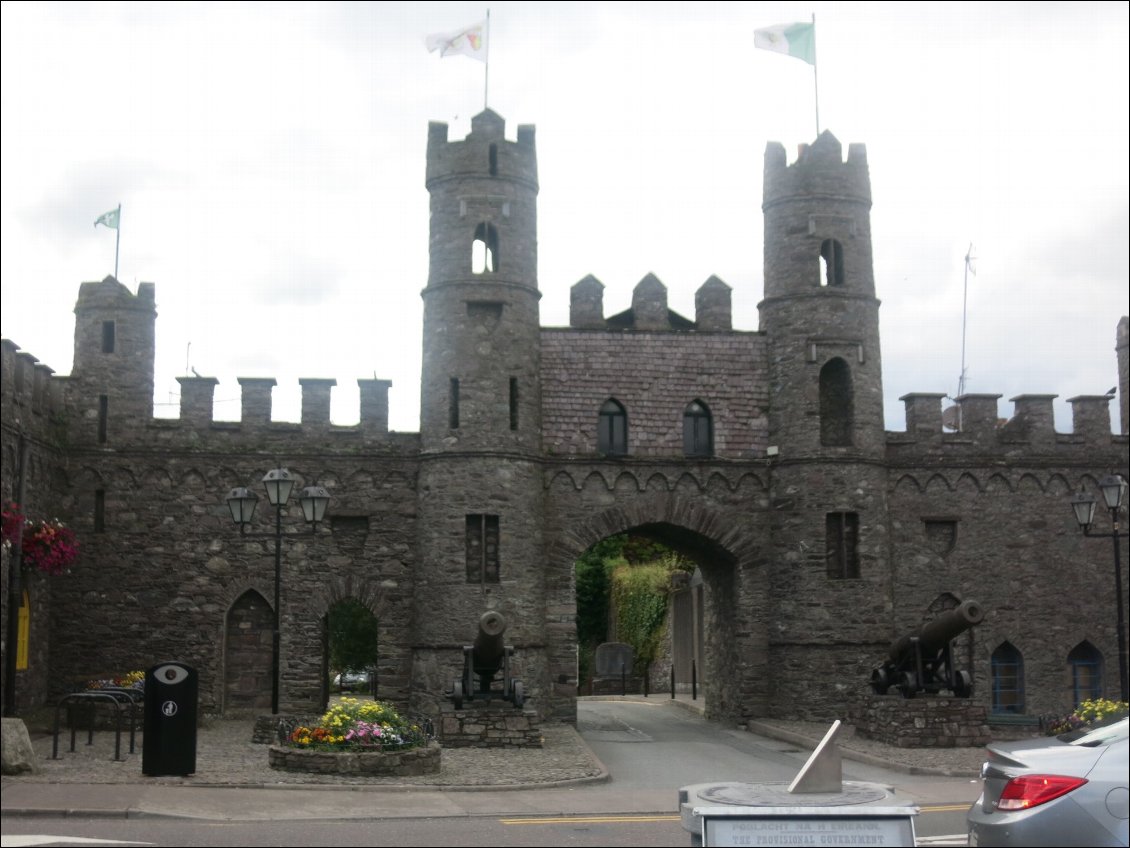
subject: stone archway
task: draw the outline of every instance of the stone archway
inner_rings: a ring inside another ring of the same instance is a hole
[[[646,492],[637,498],[570,524],[550,547],[549,568],[553,584],[571,586],[573,564],[579,555],[604,538],[626,532],[652,538],[696,563],[703,581],[702,628],[705,664],[702,674],[711,683],[704,693],[707,716],[731,721],[765,713],[768,702],[768,595],[763,561],[765,545],[758,545],[753,522],[668,492]],[[560,641],[551,648],[551,677],[561,684],[576,667],[576,632],[559,626],[554,630]],[[566,720],[575,717],[575,704],[558,699],[553,711]],[[563,595],[549,600],[557,606],[565,602]]]

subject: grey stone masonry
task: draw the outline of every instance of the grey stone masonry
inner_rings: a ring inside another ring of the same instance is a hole
[[[871,696],[863,702],[853,720],[859,735],[902,748],[937,748],[982,747],[992,741],[984,706],[970,699],[938,697],[906,699],[898,695]]]
[[[439,735],[443,747],[454,748],[478,747],[483,748],[540,748],[543,744],[538,713],[532,709],[519,710],[509,706],[492,705],[488,702],[481,705],[472,704],[468,709],[456,710],[450,703],[440,708]]]

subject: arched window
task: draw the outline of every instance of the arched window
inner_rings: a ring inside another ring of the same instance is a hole
[[[1102,655],[1090,642],[1084,641],[1073,648],[1067,658],[1072,674],[1072,687],[1075,706],[1086,700],[1101,698],[1103,689],[1102,680]]]
[[[707,406],[700,400],[695,399],[685,408],[683,420],[683,432],[684,452],[686,456],[697,456],[701,457],[713,455],[713,435],[711,414]]]
[[[822,267],[821,286],[842,286],[844,282],[843,249],[841,243],[834,239],[825,239],[821,245],[821,263]]]
[[[1019,714],[1024,712],[1023,658],[1018,649],[1006,640],[993,653],[991,659],[992,713],[1014,713]]]
[[[607,399],[599,410],[598,423],[598,450],[601,454],[610,455],[627,455],[627,421],[625,409],[620,403],[613,399]]]
[[[828,361],[821,370],[819,378],[820,410],[821,444],[827,446],[850,446],[852,442],[854,412],[852,380],[850,369],[845,360],[837,357]]]
[[[481,223],[476,227],[472,249],[472,270],[473,274],[493,273],[499,271],[498,250],[498,233],[493,225],[486,223]]]

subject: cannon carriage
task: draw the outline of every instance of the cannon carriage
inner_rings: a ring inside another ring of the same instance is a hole
[[[510,661],[514,652],[514,647],[504,644],[503,637],[508,625],[506,618],[498,611],[487,611],[480,617],[476,636],[473,645],[463,645],[464,665],[462,675],[453,682],[452,690],[447,694],[452,700],[456,709],[462,709],[465,701],[499,699],[512,703],[515,708],[520,709],[524,706],[524,693],[522,683],[511,675]],[[501,691],[495,687],[495,677],[502,671]]]
[[[972,675],[967,671],[954,668],[952,641],[982,621],[984,616],[983,607],[976,601],[966,600],[957,607],[942,613],[915,633],[904,635],[892,643],[886,661],[872,671],[870,684],[875,695],[884,695],[894,686],[904,697],[911,698],[920,693],[936,694],[944,690],[951,690],[956,697],[971,697],[973,690]]]

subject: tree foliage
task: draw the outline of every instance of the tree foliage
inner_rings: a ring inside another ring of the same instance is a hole
[[[364,669],[376,664],[378,657],[378,622],[376,616],[362,603],[354,599],[345,599],[332,606],[328,616],[330,667],[337,671]]]

